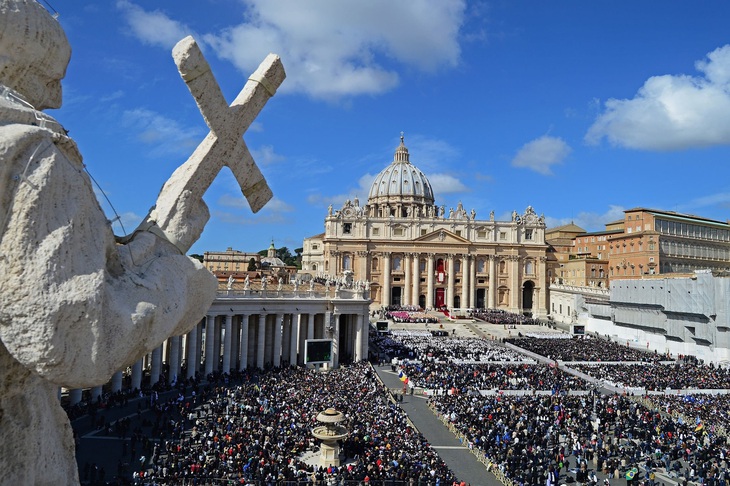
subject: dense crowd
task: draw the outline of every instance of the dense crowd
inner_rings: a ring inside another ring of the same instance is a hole
[[[496,362],[533,362],[535,361],[495,341],[479,338],[455,337],[434,337],[430,332],[422,331],[400,331],[396,330],[391,333],[389,345],[398,349],[407,350],[409,358],[421,361]],[[405,353],[400,352],[399,356]]]
[[[668,414],[678,413],[686,421],[696,424],[706,424],[710,432],[714,432],[719,426],[730,432],[730,395],[726,394],[717,395],[701,394],[693,394],[691,395],[653,395],[647,398],[660,409]]]
[[[618,387],[642,388],[647,390],[684,389],[730,389],[730,368],[720,368],[710,365],[677,362],[670,365],[641,363],[604,365],[590,364],[571,364],[572,368],[604,381]]]
[[[477,319],[494,324],[507,325],[539,325],[542,323],[539,320],[519,314],[512,313],[497,309],[477,309],[472,312],[472,316]]]
[[[439,319],[424,312],[418,311],[402,311],[404,310],[396,311],[387,311],[384,317],[398,323],[437,323]]]
[[[561,339],[543,339],[532,337],[523,337],[509,338],[505,341],[528,351],[556,360],[564,361],[615,362],[627,361],[632,362],[655,362],[669,359],[669,356],[646,352],[619,343],[598,338],[585,336]]]
[[[368,364],[358,364],[324,373],[302,368],[277,369],[264,372],[251,371],[244,374],[240,386],[214,387],[198,396],[199,403],[177,402],[174,410],[166,419],[169,434],[162,449],[152,456],[149,472],[139,481],[144,484],[178,484],[182,479],[201,478],[219,478],[242,482],[257,481],[266,484],[278,481],[409,480],[420,481],[424,484],[451,484],[455,479],[453,474],[421,435],[411,427],[404,412],[392,402]],[[317,413],[329,407],[344,412],[351,435],[343,442],[342,451],[354,461],[340,467],[318,467],[307,464],[298,459],[302,454],[316,449],[311,432]]]

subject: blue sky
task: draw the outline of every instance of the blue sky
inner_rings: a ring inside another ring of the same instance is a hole
[[[229,171],[225,168],[205,195],[212,217],[192,253],[232,248],[249,252],[267,248],[273,238],[277,247],[299,248],[304,238],[322,232],[326,207],[356,196],[364,203],[372,178],[391,161],[402,130],[413,162],[431,180],[438,205],[472,207],[482,219],[493,209],[500,220],[530,205],[546,216],[549,228],[572,221],[589,230],[602,230],[605,223],[623,217],[622,210],[638,206],[677,211],[725,221],[730,211],[730,41],[729,2],[648,1],[644,2],[568,1],[563,2],[412,0],[212,0],[76,2],[53,0],[74,51],[64,84],[64,107],[53,112],[78,143],[88,167],[130,232],[151,207],[163,183],[209,132],[170,55],[178,39],[192,33],[201,45],[227,100],[231,102],[269,51],[281,56],[288,78],[243,137],[274,193],[273,201],[253,215]]]

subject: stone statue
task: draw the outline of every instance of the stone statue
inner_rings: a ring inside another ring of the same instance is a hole
[[[325,282],[325,291],[328,292],[329,292],[330,287],[331,283],[329,279],[329,277]]]
[[[333,207],[331,203],[328,207],[328,215],[331,216],[333,215]]]
[[[443,218],[445,214],[445,206],[443,205],[441,205],[439,209],[439,217]]]
[[[247,274],[244,281],[244,290],[250,290],[250,279],[249,274]]]
[[[356,196],[355,196],[353,201],[353,205],[356,207],[359,207],[359,198]]]
[[[283,287],[283,278],[279,276],[278,281],[277,291],[281,291]]]
[[[470,215],[471,215],[471,219],[474,220],[476,219],[476,211],[473,209],[472,208]]]
[[[295,292],[299,290],[299,281],[298,279],[294,279],[293,283],[294,289]]]
[[[315,283],[314,278],[311,278],[309,282],[309,290],[312,291],[314,290]]]
[[[261,290],[264,291],[267,289],[267,281],[268,277],[264,275],[261,279]]]
[[[495,219],[495,214],[494,210],[491,210],[490,213],[490,221],[494,221]]]
[[[148,218],[131,236],[116,239],[96,197],[77,146],[58,122],[40,110],[61,106],[61,84],[72,51],[60,25],[38,2],[26,0],[0,0],[0,196],[0,431],[0,467],[3,484],[79,484],[72,430],[57,397],[58,387],[81,388],[105,384],[114,372],[138,360],[168,337],[187,333],[205,314],[215,296],[218,281],[201,263],[184,255],[201,234],[209,215],[202,197],[224,164],[230,166],[255,212],[272,196],[265,181],[244,147],[242,134],[285,76],[278,58],[251,77],[263,81],[249,81],[234,109],[221,114],[219,103],[208,104],[209,98],[222,99],[210,71],[191,38],[175,47],[175,60],[212,129],[207,138],[165,184]],[[200,76],[190,80],[191,70]]]
[[[517,221],[518,214],[516,210],[513,210],[512,215],[512,221]]]
[[[449,219],[453,219],[454,217],[454,211],[453,206],[451,209],[450,207],[449,214]]]
[[[227,282],[227,290],[229,290],[229,291],[233,289],[233,284],[234,286],[235,279],[233,275],[230,275]]]
[[[364,286],[365,290],[368,291],[370,290],[370,284],[369,280],[366,280]]]

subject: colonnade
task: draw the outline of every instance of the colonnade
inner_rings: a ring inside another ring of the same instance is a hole
[[[331,366],[336,368],[341,360],[359,361],[368,357],[368,340],[369,322],[366,306],[364,312],[356,314],[338,313],[336,308],[329,306],[325,312],[315,313],[276,311],[238,312],[234,311],[223,313],[211,312],[189,332],[182,336],[173,336],[136,362],[128,370],[129,389],[142,389],[143,370],[149,370],[150,386],[162,381],[171,384],[177,381],[195,377],[197,373],[207,376],[215,371],[226,373],[236,370],[305,364],[305,342],[309,339],[329,339],[333,341]],[[121,370],[113,375],[110,383],[112,392],[121,391],[123,384],[123,374]],[[68,392],[71,406],[82,400],[82,389],[73,389]],[[103,391],[101,386],[91,388],[91,399],[95,400]]]

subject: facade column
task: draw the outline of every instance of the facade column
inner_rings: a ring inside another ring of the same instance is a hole
[[[430,252],[427,256],[427,287],[426,304],[427,308],[433,310],[434,306],[434,261],[435,255]]]
[[[169,364],[168,384],[177,381],[180,370],[180,336],[172,336],[168,339],[169,343],[168,347],[169,351],[169,359],[168,366]]]
[[[152,386],[156,384],[159,380],[160,375],[161,371],[162,359],[162,344],[152,350],[151,368],[150,375],[150,385]]]
[[[357,362],[361,361],[368,357],[363,355],[363,341],[364,333],[364,317],[361,313],[356,316],[356,331],[355,338],[354,361]],[[365,340],[367,340],[367,336],[365,336]]]
[[[240,339],[239,343],[240,355],[239,370],[244,370],[247,368],[248,358],[248,343],[249,321],[249,314],[243,314],[241,318],[240,331]]]
[[[194,378],[199,364],[196,360],[197,356],[198,340],[198,327],[201,324],[197,324],[187,335],[186,340],[186,361],[187,367],[186,374],[186,378]]]
[[[544,255],[539,258],[538,275],[541,289],[535,291],[538,292],[537,298],[533,300],[533,315],[539,318],[545,318],[547,315],[547,300],[546,298],[550,283],[549,284],[546,268],[546,263],[547,259]]]
[[[208,315],[206,319],[205,346],[205,375],[206,377],[213,372],[214,364],[215,325],[216,317],[212,315]]]
[[[520,263],[520,257],[514,254],[511,258],[511,284],[510,299],[510,311],[514,313],[521,313],[520,304],[520,273],[519,269]]]
[[[141,359],[137,361],[132,365],[131,384],[131,389],[141,390],[143,360]]]
[[[114,393],[121,391],[122,387],[122,372],[123,371],[119,370],[112,375],[111,380],[111,392]]]
[[[291,314],[289,322],[290,326],[289,339],[289,362],[290,366],[297,365],[297,355],[299,336],[299,323],[301,318],[301,314],[296,314],[296,316]]]
[[[257,354],[256,358],[257,368],[262,370],[264,369],[265,349],[266,323],[266,314],[259,314],[258,331],[257,350]]]
[[[496,308],[495,301],[496,303],[497,287],[497,268],[496,264],[497,260],[497,255],[489,255],[489,277],[488,300],[488,308],[492,309]]]
[[[449,254],[447,258],[448,283],[447,290],[447,300],[446,304],[448,308],[454,308],[455,279],[454,254]]]
[[[477,282],[476,278],[477,268],[478,264],[477,255],[470,255],[470,260],[469,283],[468,306],[470,308],[474,308],[476,305],[476,300]]]
[[[359,268],[357,276],[358,279],[364,282],[364,281],[369,280],[368,270],[369,268],[369,260],[368,256],[369,252],[367,251],[357,251],[358,258],[358,262]]]
[[[381,305],[386,307],[390,305],[391,291],[391,252],[383,252],[383,270],[381,274],[382,278],[381,287]]]
[[[419,305],[420,287],[420,257],[419,253],[412,253],[412,274],[413,272],[412,281],[412,286],[411,303],[414,305]]]
[[[412,266],[411,255],[408,253],[404,253],[403,259],[404,271],[404,288],[401,294],[401,305],[411,305],[412,289]]]
[[[69,404],[72,406],[77,404],[81,402],[82,396],[82,391],[84,391],[80,388],[75,388],[77,389],[71,389],[68,394],[69,400]]]
[[[281,367],[282,342],[282,331],[283,319],[284,315],[279,312],[276,316],[274,332],[274,347],[272,356],[273,362],[273,367]]]
[[[461,283],[461,292],[460,307],[465,308],[469,307],[468,298],[470,289],[469,288],[469,283],[470,267],[469,263],[470,261],[468,254],[462,254]]]
[[[232,321],[234,316],[228,313],[225,317],[225,323],[223,341],[223,345],[224,349],[223,354],[223,358],[222,373],[230,373],[231,365],[231,359],[232,349],[231,349],[233,326]]]

